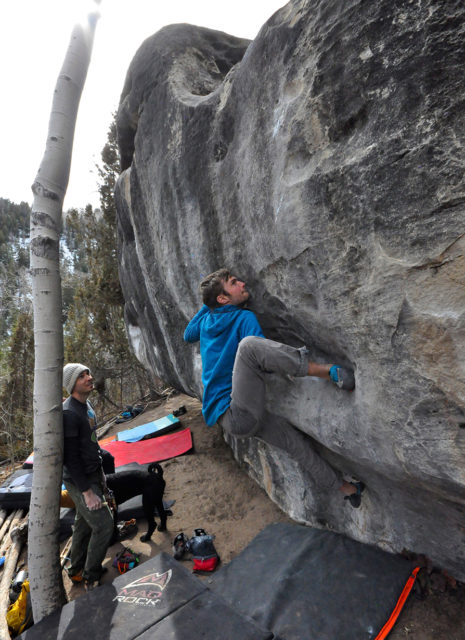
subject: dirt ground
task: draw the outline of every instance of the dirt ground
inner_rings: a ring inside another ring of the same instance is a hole
[[[146,531],[144,520],[138,521],[139,531],[133,538],[118,543],[110,548],[104,563],[108,570],[101,583],[110,582],[118,575],[111,563],[118,550],[125,546],[129,546],[141,555],[142,562],[162,551],[172,555],[172,541],[178,533],[183,532],[190,538],[195,528],[203,528],[215,537],[215,545],[223,564],[229,563],[269,523],[292,521],[269,498],[265,492],[251,479],[235,460],[230,449],[224,441],[220,429],[206,427],[201,415],[199,402],[185,395],[173,395],[158,407],[148,410],[129,422],[114,427],[107,435],[145,423],[163,416],[184,405],[188,412],[180,418],[183,426],[190,427],[193,437],[194,448],[191,453],[163,462],[164,475],[166,482],[165,499],[176,501],[172,508],[173,515],[168,517],[167,532],[156,531],[148,543],[140,543],[139,536]],[[389,638],[395,640],[463,640],[465,636],[465,588],[459,584],[457,590],[433,591],[423,600],[412,594]],[[82,586],[74,587],[65,575],[64,582],[70,600],[79,597],[84,591]],[[192,561],[186,558],[182,563],[188,568],[192,567]],[[198,576],[200,580],[208,578]]]

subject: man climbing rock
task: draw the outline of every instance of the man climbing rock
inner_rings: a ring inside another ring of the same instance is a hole
[[[188,324],[184,334],[184,340],[192,343],[199,341],[202,361],[203,401],[203,414],[207,425],[212,426],[217,423],[227,432],[238,438],[256,437],[287,452],[304,467],[308,470],[322,488],[340,490],[353,507],[359,508],[364,487],[362,482],[348,482],[315,452],[308,438],[283,418],[265,411],[265,376],[269,373],[294,376],[315,376],[330,381],[340,388],[351,392],[355,387],[355,379],[352,371],[338,365],[320,364],[310,361],[307,349],[303,347],[298,349],[265,338],[254,312],[243,308],[250,295],[245,284],[226,269],[221,269],[205,277],[200,286],[204,305]]]
[[[63,404],[64,452],[64,464],[63,477],[66,488],[74,502],[76,511],[70,555],[72,564],[68,567],[68,574],[74,583],[84,582],[85,587],[88,592],[98,585],[103,572],[102,563],[113,534],[114,523],[112,514],[104,496],[104,475],[102,469],[101,451],[97,442],[95,413],[88,402],[88,397],[94,388],[93,381],[89,368],[80,363],[68,363],[63,370],[63,385],[70,394]]]

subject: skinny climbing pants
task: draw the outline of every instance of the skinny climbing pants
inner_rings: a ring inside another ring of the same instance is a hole
[[[285,451],[311,474],[318,485],[325,489],[336,489],[342,484],[342,478],[313,448],[310,438],[294,427],[285,419],[265,410],[266,375],[270,373],[300,377],[306,376],[308,371],[309,356],[306,348],[295,348],[273,341],[252,336],[241,339],[235,359],[232,382],[231,404],[227,411],[217,421],[225,431],[238,438],[256,437],[275,447]]]
[[[65,481],[66,488],[75,504],[75,520],[73,528],[72,543],[70,553],[71,565],[68,571],[70,576],[79,574],[82,569],[83,579],[93,582],[100,579],[102,571],[102,563],[105,557],[107,549],[112,537],[114,528],[114,522],[112,514],[104,498],[101,483],[95,478],[91,483],[90,487],[102,500],[102,508],[90,511],[87,506],[83,495],[76,485],[69,481]]]

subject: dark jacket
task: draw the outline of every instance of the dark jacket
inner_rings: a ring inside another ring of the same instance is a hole
[[[70,480],[83,492],[90,488],[90,480],[95,478],[100,473],[102,461],[95,428],[90,426],[88,411],[88,405],[82,403],[71,396],[63,404],[64,453],[64,464],[63,477],[65,481]]]

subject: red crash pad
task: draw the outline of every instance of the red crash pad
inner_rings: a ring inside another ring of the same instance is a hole
[[[115,459],[115,468],[132,462],[143,464],[153,462],[159,462],[165,460],[184,454],[192,448],[192,438],[190,428],[186,428],[180,431],[152,439],[129,443],[122,441],[114,441],[105,443],[105,449],[111,453]]]

